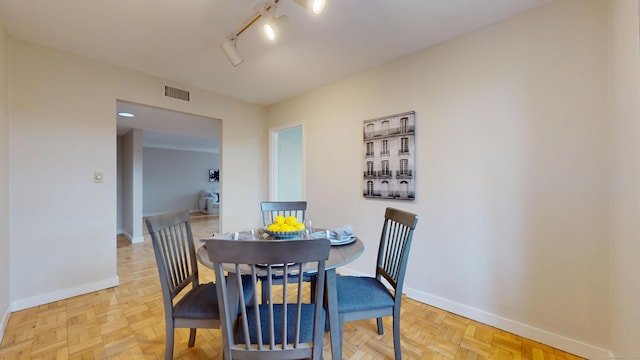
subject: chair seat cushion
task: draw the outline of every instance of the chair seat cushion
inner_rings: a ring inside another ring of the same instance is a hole
[[[313,342],[314,311],[315,309],[315,304],[302,304],[300,330],[300,343]],[[296,315],[296,304],[287,304],[287,342],[290,344],[294,342]],[[262,334],[263,344],[270,344],[268,313],[268,304],[259,304],[261,330]],[[283,304],[274,304],[274,320],[275,344],[282,344],[282,316]],[[254,307],[250,305],[247,309],[247,316],[251,343],[256,344],[257,342],[256,321]],[[236,343],[243,344],[245,340],[241,324],[236,328]],[[321,324],[320,328],[323,329],[325,316],[323,308],[322,314],[320,318]]]
[[[217,292],[215,284],[211,282],[204,284],[200,284],[195,288],[189,291],[183,298],[178,301],[174,307],[173,316],[175,318],[202,319],[219,319],[219,309],[217,297]],[[242,280],[244,291],[245,302],[248,303],[250,302],[254,293],[254,287],[251,283],[251,276],[247,275],[243,275]],[[231,279],[226,280],[230,281]]]
[[[391,293],[380,281],[375,278],[369,277],[343,276],[337,276],[336,279],[338,303],[338,313],[360,311],[390,307],[394,307],[394,299]]]
[[[203,319],[219,319],[219,312],[216,287],[214,283],[207,283],[205,284],[200,284],[185,294],[185,296],[177,302],[174,308],[173,315],[174,318]]]

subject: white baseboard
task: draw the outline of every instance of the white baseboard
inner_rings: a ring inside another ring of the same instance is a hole
[[[117,286],[119,285],[119,277],[115,275],[115,277],[95,282],[84,284],[77,286],[48,293],[13,301],[11,305],[11,311],[17,311],[45,304],[96,291]]]
[[[404,292],[408,298],[448,311],[457,315],[465,317],[512,333],[588,359],[610,359],[614,358],[612,353],[608,350],[601,348],[576,340],[525,324],[493,314],[465,305],[453,302],[447,299],[439,297],[405,286]],[[361,276],[372,276],[345,267],[341,267],[339,272],[344,275]]]
[[[4,336],[4,335],[11,313],[10,308],[8,307],[3,315],[0,321],[0,342],[1,344]]]
[[[144,241],[144,236],[137,236],[139,237],[135,237],[131,239],[130,239],[132,243],[132,244],[143,243]]]
[[[144,241],[144,236],[142,236],[134,237],[129,234],[125,232],[123,232],[122,235],[126,237],[132,244],[143,243]]]
[[[453,313],[512,333],[550,346],[588,359],[602,359],[613,358],[612,353],[608,350],[557,334],[493,314],[465,305],[461,304],[420,291],[405,286],[404,291],[407,297]]]

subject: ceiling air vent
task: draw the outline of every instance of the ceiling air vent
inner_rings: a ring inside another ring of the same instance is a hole
[[[166,85],[164,85],[164,96],[186,101],[190,101],[190,95],[189,91],[184,90],[173,87]]]

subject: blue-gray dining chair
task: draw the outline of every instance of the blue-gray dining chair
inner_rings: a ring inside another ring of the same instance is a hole
[[[188,210],[182,210],[150,217],[146,219],[146,224],[151,237],[154,252],[159,274],[163,298],[166,329],[166,339],[165,360],[173,359],[174,335],[174,328],[190,328],[189,347],[194,347],[197,328],[220,328],[220,320],[215,283],[200,283],[193,239]],[[176,302],[175,298],[181,293],[185,294]]]
[[[395,359],[401,360],[400,327],[400,312],[403,283],[413,234],[419,216],[405,211],[392,208],[386,208],[381,236],[375,273],[375,277],[337,276],[336,280],[338,304],[340,339],[343,334],[344,322],[364,319],[377,318],[378,334],[383,335],[382,316],[393,316],[393,331]],[[393,290],[392,292],[384,285],[383,280],[387,282]]]
[[[329,256],[330,244],[329,239],[272,241],[256,240],[240,241],[215,239],[206,241],[207,250],[215,271],[217,291],[222,324],[224,350],[223,358],[227,360],[240,359],[272,360],[279,359],[322,359],[323,334],[325,315],[323,307],[324,289],[325,263]],[[273,288],[272,275],[279,274],[287,279],[290,274],[303,272],[303,265],[305,270],[317,272],[318,276],[317,289],[311,302],[306,303],[302,301],[303,279],[298,275],[295,285],[281,286],[277,294]],[[256,287],[258,274],[266,274],[266,294],[268,301],[260,304],[255,296],[247,303],[241,285],[236,299],[228,293],[227,282],[241,283],[242,273],[250,274],[251,278],[250,284]],[[225,269],[228,273],[227,279],[224,276]]]

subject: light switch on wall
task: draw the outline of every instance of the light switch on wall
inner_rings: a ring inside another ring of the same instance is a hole
[[[103,172],[94,172],[94,183],[103,183]]]

